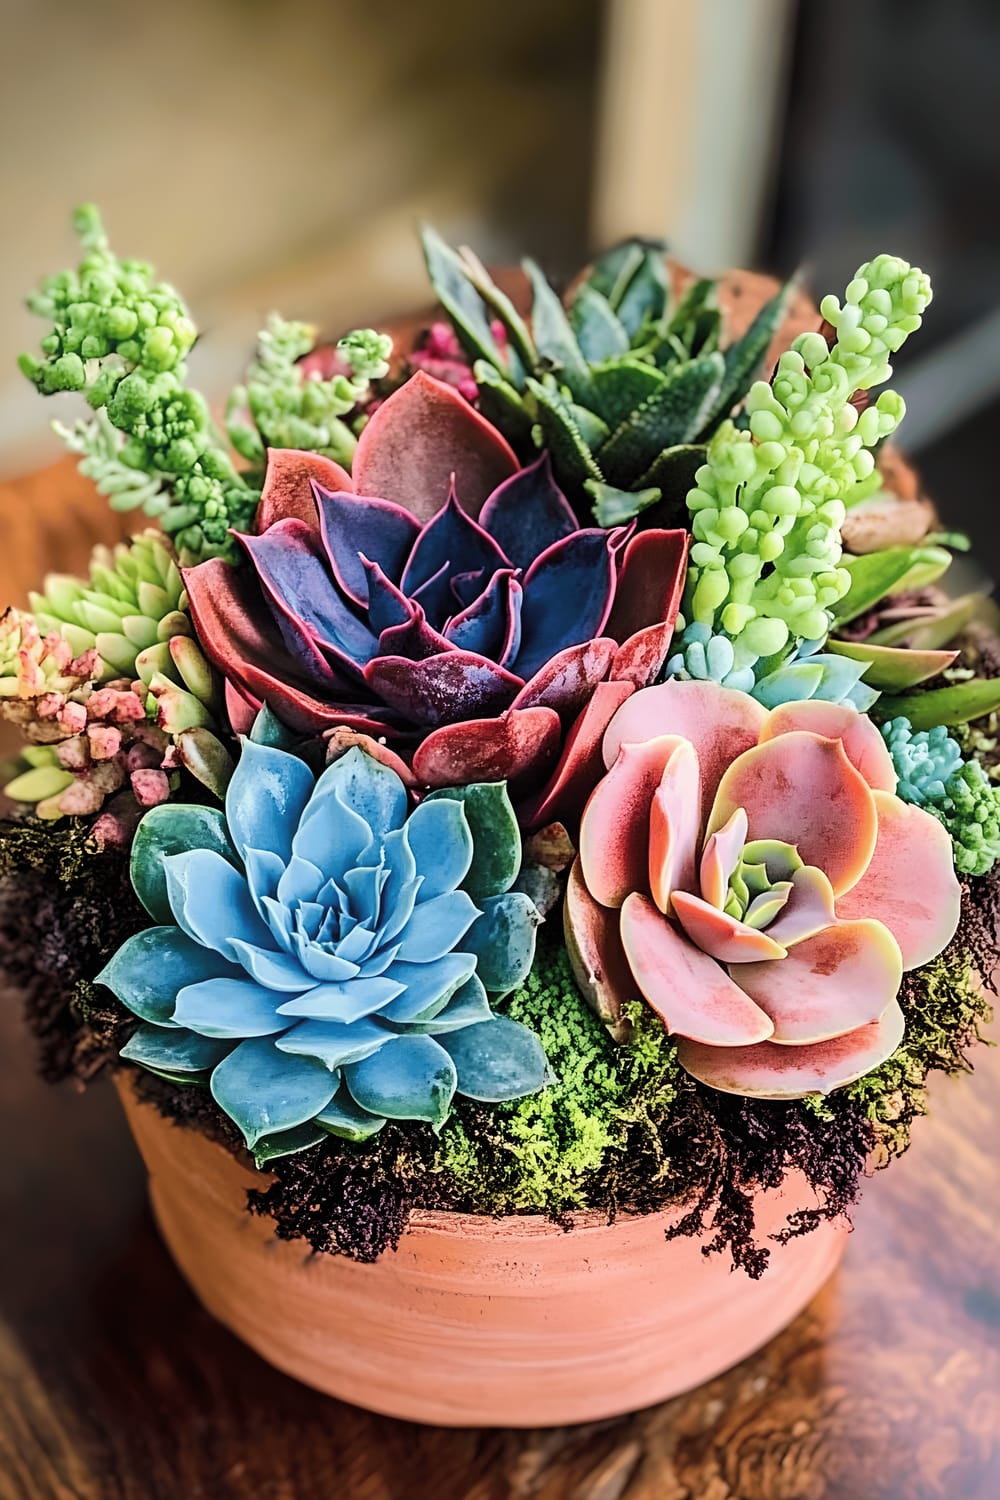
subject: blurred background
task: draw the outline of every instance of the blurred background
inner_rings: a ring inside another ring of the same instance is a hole
[[[572,271],[591,249],[634,231],[667,237],[677,255],[705,272],[750,263],[783,274],[798,270],[813,290],[841,289],[860,261],[885,248],[925,266],[937,291],[922,334],[907,347],[895,380],[911,406],[902,436],[952,525],[972,528],[984,565],[998,575],[991,440],[1000,414],[1000,299],[992,272],[998,261],[1000,5],[988,0],[598,0],[505,0],[502,6],[399,0],[176,0],[168,7],[141,7],[128,0],[0,0],[7,64],[0,106],[5,237],[0,286],[0,479],[27,472],[57,456],[47,422],[56,413],[18,376],[14,357],[40,335],[21,301],[39,274],[71,262],[70,207],[83,198],[99,202],[116,249],[148,257],[184,292],[205,335],[192,361],[192,381],[219,398],[240,374],[266,311],[309,317],[331,332],[421,305],[427,294],[413,226],[423,216],[499,265],[531,251],[554,273]]]

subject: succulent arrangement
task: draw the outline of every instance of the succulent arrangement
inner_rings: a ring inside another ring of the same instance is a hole
[[[93,208],[77,213],[83,263],[44,282],[29,304],[52,328],[22,368],[43,395],[82,395],[92,414],[56,429],[115,508],[140,509],[157,525],[112,551],[97,549],[87,578],[52,577],[0,622],[0,710],[25,740],[5,787],[15,809],[0,829],[0,866],[8,873],[1,957],[58,1030],[63,1068],[104,1059],[165,1113],[214,1134],[265,1172],[255,1205],[318,1247],[363,1254],[393,1241],[414,1204],[479,1213],[681,1209],[678,1234],[712,1229],[754,1276],[767,1260],[751,1236],[753,1192],[798,1168],[819,1195],[801,1227],[845,1211],[869,1160],[904,1150],[930,1069],[960,1070],[987,1014],[1000,849],[1000,664],[989,601],[940,589],[955,539],[933,532],[933,511],[893,490],[902,399],[879,386],[932,300],[928,278],[896,257],[878,255],[800,331],[787,325],[791,289],[774,287],[736,334],[723,285],[689,276],[652,243],[630,240],[597,259],[560,295],[531,261],[505,292],[474,256],[424,231],[424,253],[440,316],[411,347],[369,328],[324,345],[310,327],[271,316],[219,429],[185,372],[197,331],[181,299],[143,263],[115,257]],[[85,950],[72,947],[88,871],[107,923]],[[32,949],[37,909],[45,910],[46,952],[65,952],[55,996]],[[335,1202],[317,1223],[316,1186],[347,1180],[361,1218]]]

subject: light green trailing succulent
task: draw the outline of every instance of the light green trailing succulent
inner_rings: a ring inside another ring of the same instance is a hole
[[[326,378],[318,371],[304,371],[300,362],[316,348],[316,329],[309,324],[286,320],[273,313],[258,338],[257,356],[248,371],[245,383],[234,388],[227,405],[226,424],[232,446],[255,468],[263,469],[267,447],[311,450],[349,467],[354,453],[358,415],[352,423],[343,420],[362,407],[371,395],[371,383],[388,375],[393,340],[371,329],[357,330],[341,339],[336,347],[343,370]]]
[[[40,632],[58,634],[68,642],[76,656],[95,649],[100,659],[99,672],[102,680],[135,676],[137,656],[153,646],[165,645],[175,636],[192,637],[193,631],[183,582],[174,551],[162,534],[149,530],[111,549],[101,546],[94,549],[87,580],[53,573],[46,578],[41,592],[30,594],[30,605]]]
[[[51,323],[51,330],[41,341],[41,356],[21,355],[20,368],[43,395],[79,391],[100,416],[62,432],[116,509],[141,508],[160,522],[186,563],[234,553],[229,527],[247,528],[259,497],[235,469],[213,426],[205,399],[186,387],[185,359],[198,333],[175,289],[154,281],[151,266],[138,260],[120,260],[110,248],[97,209],[87,204],[74,214],[74,226],[85,254],[78,268],[47,277],[28,299],[29,309]]]
[[[830,343],[821,333],[804,333],[780,359],[772,382],[756,381],[746,400],[747,430],[725,421],[713,437],[687,500],[694,537],[684,603],[686,626],[729,638],[742,668],[752,668],[756,682],[785,666],[803,642],[825,641],[839,605],[852,591],[856,579],[842,560],[841,527],[855,488],[871,480],[877,446],[896,429],[905,409],[899,396],[888,390],[861,410],[852,397],[887,378],[890,356],[918,326],[931,296],[929,278],[899,259],[882,255],[861,268],[847,290],[843,304],[830,296],[820,305],[832,331]],[[678,643],[681,656],[697,638],[681,633]]]
[[[489,1103],[535,1094],[549,1079],[544,1051],[531,1030],[492,1009],[530,973],[540,915],[530,897],[514,888],[523,856],[516,817],[502,782],[437,791],[416,806],[396,772],[354,746],[318,777],[298,757],[252,739],[246,741],[222,812],[171,802],[145,815],[132,846],[131,871],[135,891],[157,924],[128,939],[99,977],[142,1021],[121,1055],[176,1082],[207,1081],[218,1104],[238,1125],[259,1163],[313,1145],[328,1133],[361,1142],[378,1132],[388,1119],[426,1121],[439,1130],[457,1094]]]
[[[881,728],[898,775],[897,796],[925,809],[939,819],[953,838],[956,870],[970,877],[988,874],[1000,857],[1000,787],[991,782],[978,759],[964,760],[960,747],[943,726],[915,731],[908,719],[898,716]]]
[[[715,282],[697,280],[678,301],[671,297],[662,244],[630,239],[598,259],[577,285],[566,308],[533,261],[524,262],[534,298],[529,326],[471,252],[453,250],[428,228],[422,239],[431,282],[472,365],[482,410],[524,455],[533,447],[549,449],[557,481],[577,507],[592,508],[599,525],[620,525],[660,499],[679,510],[710,433],[742,402],[784,315],[785,293],[781,291],[766,304],[743,337],[724,349]],[[507,342],[502,348],[490,328],[494,318],[503,324]]]

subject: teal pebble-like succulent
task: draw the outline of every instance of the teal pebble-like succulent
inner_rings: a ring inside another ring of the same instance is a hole
[[[316,776],[295,754],[250,740],[245,743],[222,810],[167,803],[147,813],[136,834],[130,871],[136,892],[156,924],[128,939],[99,977],[142,1022],[120,1055],[176,1082],[207,1081],[215,1100],[240,1129],[259,1162],[311,1145],[327,1132],[360,1142],[390,1119],[425,1121],[440,1129],[457,1093],[487,1103],[522,1097],[542,1089],[549,1077],[543,1047],[530,1029],[493,1011],[491,1004],[523,982],[532,964],[540,913],[527,895],[513,888],[521,871],[522,851],[516,818],[502,782],[437,791],[416,806],[396,771],[355,746]]]
[[[811,700],[848,704],[865,713],[881,696],[863,680],[868,664],[823,650],[824,640],[804,641],[777,657],[761,658],[747,648],[745,642],[696,621],[685,628],[679,636],[676,649],[667,662],[664,677],[682,680],[714,681],[719,685],[748,693],[769,709],[787,702]]]
[[[921,806],[940,820],[953,838],[955,868],[966,876],[982,876],[990,872],[1000,857],[1000,787],[990,781],[979,760],[964,761],[959,743],[940,725],[929,730],[915,731],[907,718],[900,716],[884,724],[882,730],[898,776],[897,794],[905,801]]]

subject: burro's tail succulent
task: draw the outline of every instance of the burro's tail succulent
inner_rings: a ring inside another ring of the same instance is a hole
[[[827,671],[794,671],[785,686],[775,674],[785,672],[803,643],[823,643],[830,631],[836,607],[852,587],[852,573],[842,562],[841,530],[847,510],[873,475],[876,449],[897,427],[905,411],[902,398],[888,390],[872,400],[868,392],[891,374],[889,359],[919,325],[932,294],[927,276],[897,258],[884,255],[861,267],[848,287],[842,304],[832,295],[821,302],[826,332],[804,333],[780,358],[772,381],[757,380],[747,395],[745,429],[727,420],[714,435],[687,499],[693,537],[683,608],[686,631],[678,636],[668,670],[672,676],[712,677],[748,691],[767,677],[770,702],[808,694],[837,701],[848,697],[858,680],[841,664],[820,663]]]
[[[122,1056],[179,1082],[207,1079],[217,1102],[235,1122],[260,1161],[298,1149],[330,1133],[360,1142],[392,1119],[444,1123],[456,1094],[487,1102],[516,1098],[544,1087],[546,1059],[535,1034],[492,1008],[530,972],[540,914],[529,896],[514,888],[523,861],[517,822],[503,784],[480,784],[436,792],[414,807],[402,777],[355,745],[316,778],[302,759],[249,739],[229,787],[224,812],[172,803],[146,814],[132,846],[132,884],[156,924],[128,940],[99,977],[142,1021]]]

